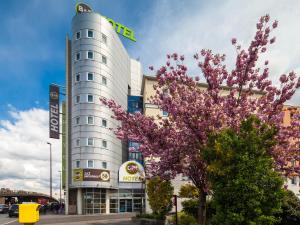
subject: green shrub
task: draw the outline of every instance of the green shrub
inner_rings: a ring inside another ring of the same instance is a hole
[[[189,199],[191,200],[186,200],[182,202],[183,211],[187,214],[191,215],[196,219],[197,219],[198,211],[199,200],[197,199]],[[206,205],[206,216],[207,222],[209,222],[214,214],[215,214],[215,209],[212,204],[211,201],[212,200],[207,200]]]
[[[199,225],[196,220],[193,216],[188,214],[184,212],[180,212],[176,215],[178,215],[178,225]],[[175,215],[174,215],[169,219],[168,224],[172,225],[175,224],[175,219],[176,221]]]
[[[165,216],[172,208],[172,201],[173,193],[174,189],[170,181],[161,179],[160,177],[153,177],[148,181],[146,191],[147,191],[149,204],[153,212],[153,214],[157,215],[158,217],[165,218]]]
[[[197,218],[198,209],[199,201],[198,199],[189,199],[191,200],[186,200],[182,202],[183,211],[188,214],[194,216],[192,217]]]
[[[279,225],[299,225],[300,223],[300,201],[297,197],[292,191],[286,190],[285,189],[284,193],[282,205],[282,212],[280,215],[281,219],[282,219],[280,223],[277,224]]]

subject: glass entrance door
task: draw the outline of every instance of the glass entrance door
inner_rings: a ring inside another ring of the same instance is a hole
[[[132,212],[132,199],[120,199],[119,210],[119,212]]]

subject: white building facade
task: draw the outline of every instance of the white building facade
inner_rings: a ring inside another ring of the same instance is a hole
[[[67,140],[67,183],[66,188],[67,196],[66,205],[68,214],[84,214],[130,212],[139,211],[142,206],[144,195],[140,185],[123,185],[120,189],[118,179],[118,170],[122,163],[128,160],[128,151],[127,144],[120,141],[110,128],[114,128],[118,125],[117,121],[111,118],[113,112],[101,103],[100,98],[113,99],[125,109],[127,109],[128,96],[131,92],[140,94],[142,78],[142,68],[139,62],[130,58],[118,35],[109,21],[103,16],[94,12],[82,12],[75,15],[72,21],[72,31],[71,40],[67,40],[66,58],[67,96],[67,119],[68,123]]]

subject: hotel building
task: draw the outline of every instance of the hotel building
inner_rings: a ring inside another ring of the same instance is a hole
[[[113,99],[124,108],[130,111],[142,111],[142,104],[140,94],[142,78],[142,67],[139,61],[130,58],[117,33],[108,19],[98,13],[87,10],[88,11],[77,12],[72,21],[72,36],[66,38],[66,125],[66,186],[66,214],[83,214],[129,212],[140,211],[144,201],[144,189],[140,183],[122,183],[118,181],[118,172],[121,165],[128,160],[133,159],[142,163],[142,156],[137,152],[128,153],[128,145],[136,148],[136,143],[123,143],[116,137],[111,129],[117,127],[119,123],[111,118],[112,112],[100,102],[99,98]]]

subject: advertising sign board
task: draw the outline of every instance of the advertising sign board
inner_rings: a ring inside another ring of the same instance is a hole
[[[94,169],[74,169],[73,172],[73,181],[97,181],[106,182],[110,181],[110,173],[108,170]]]
[[[59,139],[60,132],[59,115],[59,87],[55,85],[50,85],[49,88],[49,136],[50,138]]]

